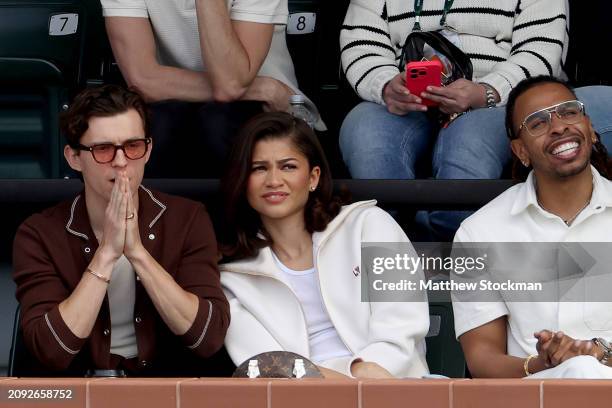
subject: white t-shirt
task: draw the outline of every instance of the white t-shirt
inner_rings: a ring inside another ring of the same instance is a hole
[[[196,12],[195,0],[101,0],[104,17],[134,17],[149,18],[155,35],[159,64],[173,66],[196,71],[206,71],[206,65],[201,56],[198,22]],[[269,51],[257,75],[275,78],[292,88],[295,92],[300,93],[292,61],[286,42],[285,32],[288,16],[288,0],[226,0],[231,20],[271,24],[275,25],[273,36]],[[325,131],[325,126],[321,120],[314,104],[308,101],[310,107],[319,118],[316,128]]]
[[[593,177],[593,190],[590,202],[568,227],[561,218],[542,209],[537,201],[533,171],[526,181],[509,189],[464,221],[455,236],[455,242],[501,243],[506,242],[593,242],[606,243],[612,241],[612,182],[603,177],[591,166]],[[502,316],[507,316],[508,321],[507,340],[508,355],[522,357],[537,353],[534,332],[545,329],[556,331],[561,330],[575,339],[590,339],[595,337],[612,338],[612,302],[453,302],[456,337],[470,330],[481,326]]]
[[[301,271],[292,270],[284,265],[273,252],[274,260],[283,273],[285,279],[290,285],[297,297],[301,305],[306,321],[312,362],[318,363],[335,358],[347,357],[352,355],[339,336],[333,324],[330,319],[324,304],[319,286],[318,273],[314,267],[310,269]]]
[[[136,282],[135,272],[132,266],[126,257],[123,254],[117,261],[113,269],[110,282],[107,289],[107,293],[109,302],[111,326],[111,338],[110,353],[128,358],[132,358],[137,356],[138,352],[136,336],[134,324],[134,313]]]

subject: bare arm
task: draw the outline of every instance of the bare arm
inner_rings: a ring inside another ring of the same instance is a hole
[[[506,348],[506,316],[503,316],[486,324],[465,333],[459,338],[471,373],[475,377],[497,377],[514,378],[526,376],[524,364],[526,359],[507,355]],[[579,355],[590,355],[601,360],[602,351],[589,340],[576,340],[566,335],[562,332],[553,333],[548,330],[543,330],[534,334],[538,341],[536,348],[539,354],[529,360],[528,371],[532,374],[556,366],[569,359]]]
[[[121,71],[128,84],[138,89],[149,102],[172,99],[187,101],[208,101],[213,100],[213,93],[208,73],[161,65],[157,62],[155,40],[150,23],[147,18],[133,17],[106,17],[105,21],[107,31],[114,55]]]
[[[507,319],[505,315],[490,322],[469,331],[460,336],[459,340],[463,349],[470,372],[474,378],[521,378],[526,376],[523,365],[526,359],[507,355],[507,333],[506,329]],[[538,357],[531,360],[529,366],[530,374],[545,369],[542,358]]]
[[[215,101],[227,102],[240,99],[247,90],[256,76],[269,50],[275,25],[259,23],[238,21],[231,21],[225,0],[196,0],[196,6],[199,29],[202,58],[206,62]]]
[[[72,332],[76,336],[83,339],[89,336],[97,319],[103,301],[106,295],[108,284],[86,271],[74,290],[69,297],[59,304],[59,311],[66,325]],[[103,250],[99,248],[88,267],[93,271],[109,279],[116,260],[104,254]]]
[[[181,288],[176,282],[155,260],[144,248],[141,252],[129,257],[129,259],[158,312],[170,330],[177,335],[184,335],[192,325],[195,320],[198,309],[198,300],[197,296]]]
[[[107,17],[105,21],[114,54],[123,75],[129,85],[138,89],[149,102],[172,99],[195,102],[210,101],[214,99],[209,72],[201,72],[161,65],[157,62],[154,36],[148,19],[135,17]],[[267,110],[276,111],[285,111],[288,107],[288,97],[294,93],[288,86],[277,80],[266,77],[255,77],[240,99],[245,100],[252,100],[264,102]],[[235,23],[239,25],[244,23]]]
[[[337,371],[321,366],[317,366],[317,367],[325,379],[344,379],[351,378]]]
[[[373,362],[356,361],[351,364],[351,372],[354,377],[359,378],[375,378],[379,379],[390,378],[395,378],[390,372],[378,364]]]

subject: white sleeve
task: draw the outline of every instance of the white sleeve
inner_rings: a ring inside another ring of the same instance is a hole
[[[260,23],[282,25],[286,25],[288,17],[288,0],[234,0],[231,6],[230,13],[230,18],[233,20]]]
[[[428,372],[425,356],[424,340],[429,328],[429,310],[426,296],[421,301],[401,302],[370,302],[371,313],[369,321],[368,345],[356,352],[353,359],[347,362],[349,369],[352,362],[358,360],[375,362],[397,377],[420,377]],[[377,207],[368,210],[363,226],[361,242],[385,242],[406,243],[410,242],[402,229],[390,215]],[[424,279],[423,273],[419,269],[419,279]]]
[[[362,99],[384,105],[382,93],[385,84],[400,72],[396,58],[396,51],[391,40],[388,23],[383,17],[386,12],[386,2],[382,0],[351,0],[340,35],[341,57],[343,70],[348,81]]]
[[[562,72],[561,64],[563,55],[567,48],[566,40],[567,12],[565,1],[555,0],[523,0],[520,5],[520,12],[515,19],[512,36],[512,46],[510,56],[506,61],[500,62],[493,67],[492,72],[478,79],[481,82],[485,82],[493,86],[501,96],[501,103],[505,104],[511,90],[523,79],[540,75],[560,76]]]
[[[147,18],[149,17],[146,4],[144,0],[101,0],[104,17],[138,17]]]
[[[248,310],[243,307],[238,299],[228,290],[223,288],[229,303],[231,320],[225,339],[225,345],[229,355],[236,366],[240,365],[249,358],[255,355],[265,352],[284,350],[281,346],[272,336],[269,332]]]
[[[481,326],[498,318],[509,314],[507,307],[500,294],[499,301],[493,302],[463,301],[457,301],[458,297],[456,293],[451,292],[452,303],[454,316],[455,332],[457,339],[463,334],[468,331]],[[462,225],[457,232],[454,239],[454,243],[462,243],[473,242],[466,227]]]

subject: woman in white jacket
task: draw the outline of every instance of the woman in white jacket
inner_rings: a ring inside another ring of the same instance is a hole
[[[220,265],[221,279],[230,303],[231,322],[226,339],[226,347],[234,363],[238,364],[258,353],[279,350],[291,351],[307,357],[320,367],[327,378],[340,375],[377,378],[394,377],[420,377],[428,372],[425,356],[425,338],[429,323],[427,301],[370,303],[361,301],[361,243],[366,242],[409,242],[401,228],[387,213],[375,206],[375,201],[365,201],[342,207],[340,201],[332,196],[332,180],[324,154],[313,132],[304,122],[284,113],[261,114],[248,123],[236,141],[223,185],[230,230],[235,234],[223,251],[233,261]]]

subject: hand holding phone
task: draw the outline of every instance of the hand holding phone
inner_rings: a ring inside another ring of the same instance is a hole
[[[414,95],[421,97],[421,93],[426,91],[427,86],[441,87],[442,63],[436,60],[431,61],[421,61],[409,62],[406,66],[406,88]],[[439,104],[423,97],[422,101],[423,105],[430,106],[436,106]]]
[[[405,77],[405,72],[400,72],[384,85],[382,94],[383,100],[389,112],[401,116],[414,111],[427,111],[427,106],[422,104],[422,98],[416,95],[410,93],[406,86]]]

